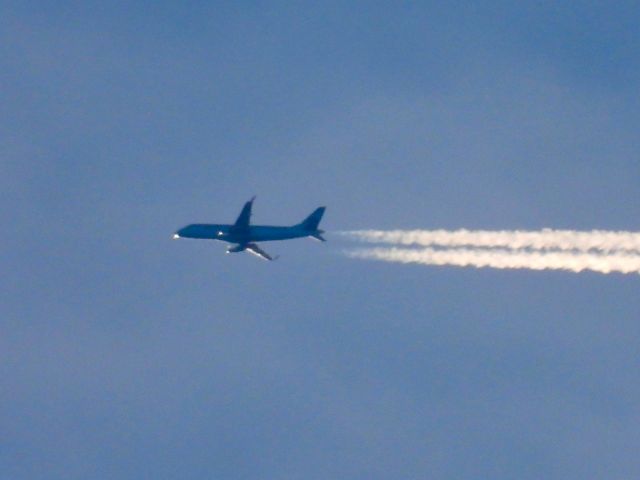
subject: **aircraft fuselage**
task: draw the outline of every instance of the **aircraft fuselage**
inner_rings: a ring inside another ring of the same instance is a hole
[[[208,239],[224,241],[236,245],[228,247],[227,253],[234,253],[247,251],[266,260],[273,260],[277,259],[261,249],[257,242],[284,240],[307,237],[311,237],[320,241],[326,241],[322,236],[323,231],[318,228],[326,207],[319,207],[300,223],[292,226],[258,226],[250,224],[250,219],[254,197],[246,203],[234,224],[190,224],[174,233],[174,238]]]
[[[207,239],[220,240],[230,243],[243,244],[254,242],[274,241],[308,237],[322,232],[318,230],[312,231],[298,227],[268,226],[251,225],[245,228],[237,229],[234,225],[224,224],[191,224],[179,230],[176,234],[181,238]]]

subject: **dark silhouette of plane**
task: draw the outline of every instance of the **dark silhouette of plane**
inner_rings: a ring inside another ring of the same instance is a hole
[[[234,253],[248,251],[266,260],[274,260],[279,257],[272,257],[258,246],[256,242],[283,240],[298,238],[309,237],[322,241],[327,241],[322,236],[323,230],[317,229],[326,207],[319,207],[304,220],[300,223],[292,226],[265,226],[251,225],[250,220],[254,196],[246,203],[234,224],[190,224],[174,233],[173,239],[181,238],[210,239],[224,241],[234,245],[228,246],[227,253]]]

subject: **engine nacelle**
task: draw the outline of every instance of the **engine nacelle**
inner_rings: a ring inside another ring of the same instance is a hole
[[[226,253],[236,253],[244,251],[246,248],[247,247],[240,245],[236,245],[238,246],[229,246]]]

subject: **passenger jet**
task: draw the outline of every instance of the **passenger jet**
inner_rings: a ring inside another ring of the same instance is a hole
[[[209,239],[224,241],[232,244],[227,248],[227,253],[234,253],[248,251],[266,260],[274,260],[278,257],[272,257],[258,246],[256,242],[282,240],[309,237],[322,241],[327,241],[322,237],[323,230],[317,229],[326,207],[319,207],[304,220],[300,223],[292,226],[266,226],[250,225],[250,219],[255,196],[246,203],[234,224],[192,224],[178,230],[174,235],[173,239],[182,238]]]

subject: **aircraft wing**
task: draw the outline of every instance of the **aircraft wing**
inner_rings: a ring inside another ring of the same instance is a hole
[[[245,204],[243,208],[234,225],[235,227],[240,228],[246,228],[249,226],[252,208],[252,204],[255,199],[255,195],[247,202]]]
[[[246,250],[253,254],[262,258],[269,261],[275,260],[278,258],[277,256],[273,257],[260,248],[257,244],[253,243],[250,243],[246,245]]]

